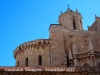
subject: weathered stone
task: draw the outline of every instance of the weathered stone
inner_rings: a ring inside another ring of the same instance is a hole
[[[33,41],[27,42],[23,44],[16,48],[16,50],[14,52],[14,56],[16,60],[16,66],[68,66],[66,67],[73,66],[100,66],[100,17],[95,16],[97,17],[96,18],[95,22],[92,25],[88,27],[88,31],[84,30],[83,31],[82,22],[82,17],[80,13],[79,13],[77,9],[76,12],[73,11],[69,8],[66,12],[62,13],[61,14],[58,19],[59,23],[60,24],[51,24],[49,29],[50,33],[50,38],[48,39],[40,39]],[[25,59],[28,58],[28,60]],[[69,50],[70,48],[70,52]],[[29,65],[26,65],[27,64]]]

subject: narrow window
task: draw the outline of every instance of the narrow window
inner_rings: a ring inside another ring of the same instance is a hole
[[[73,18],[73,29],[76,29],[75,20]]]
[[[67,67],[71,66],[69,64],[69,57],[67,57]]]
[[[39,65],[42,65],[42,58],[39,54]]]
[[[28,66],[28,59],[27,57],[25,62],[26,66]]]
[[[19,66],[19,60],[17,63],[17,66]]]

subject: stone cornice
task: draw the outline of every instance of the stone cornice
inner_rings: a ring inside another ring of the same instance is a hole
[[[14,51],[14,57],[16,60],[16,55],[19,53],[26,51],[24,50],[32,49],[34,46],[34,48],[39,49],[39,47],[42,47],[43,48],[47,46],[50,46],[51,42],[51,39],[37,39],[39,40],[30,41],[22,44],[17,47]]]

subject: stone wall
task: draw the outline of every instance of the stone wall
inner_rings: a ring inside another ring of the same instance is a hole
[[[55,25],[52,24],[51,28],[50,26],[50,39],[52,39],[51,49],[52,51],[52,63],[53,65],[51,66],[57,66],[55,65],[60,66],[67,66],[67,61],[66,63],[67,59],[65,58],[69,56],[69,47],[70,49],[73,57],[73,52],[72,45],[73,41],[75,42],[77,49],[76,54],[81,54],[81,58],[78,58],[77,61],[78,61],[77,66],[82,66],[86,63],[90,65],[90,66],[94,66],[92,61],[91,59],[91,55],[89,55],[90,51],[89,50],[90,47],[89,40],[91,40],[91,45],[92,43],[93,49],[91,50],[96,51],[100,52],[98,51],[100,51],[99,46],[100,48],[100,44],[99,42],[100,38],[98,37],[100,37],[100,33],[95,31],[91,31],[75,30],[68,30],[63,28],[63,26],[59,25]],[[94,65],[96,65],[100,63],[99,61],[99,57],[98,55],[95,59],[97,64]],[[73,37],[74,39],[74,40],[72,39]],[[78,55],[77,57],[79,57]],[[64,60],[66,61],[63,61]]]
[[[38,40],[34,42],[30,42],[19,46],[16,50],[14,54],[15,56],[16,62],[16,66],[26,66],[26,64],[29,64],[27,66],[50,66],[50,58],[49,49],[50,45],[49,47],[50,43],[49,41],[51,40]],[[39,56],[41,56],[40,62],[41,60],[41,65],[39,65]],[[26,60],[27,58],[27,62]]]
[[[64,41],[63,32],[61,30],[64,28],[60,25],[52,25],[50,29],[50,39],[52,39],[51,49],[52,53],[52,66],[66,66],[67,62],[66,61],[66,56],[64,46]]]

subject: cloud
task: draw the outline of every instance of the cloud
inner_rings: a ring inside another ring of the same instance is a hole
[[[69,3],[73,1],[75,0],[69,0]]]

